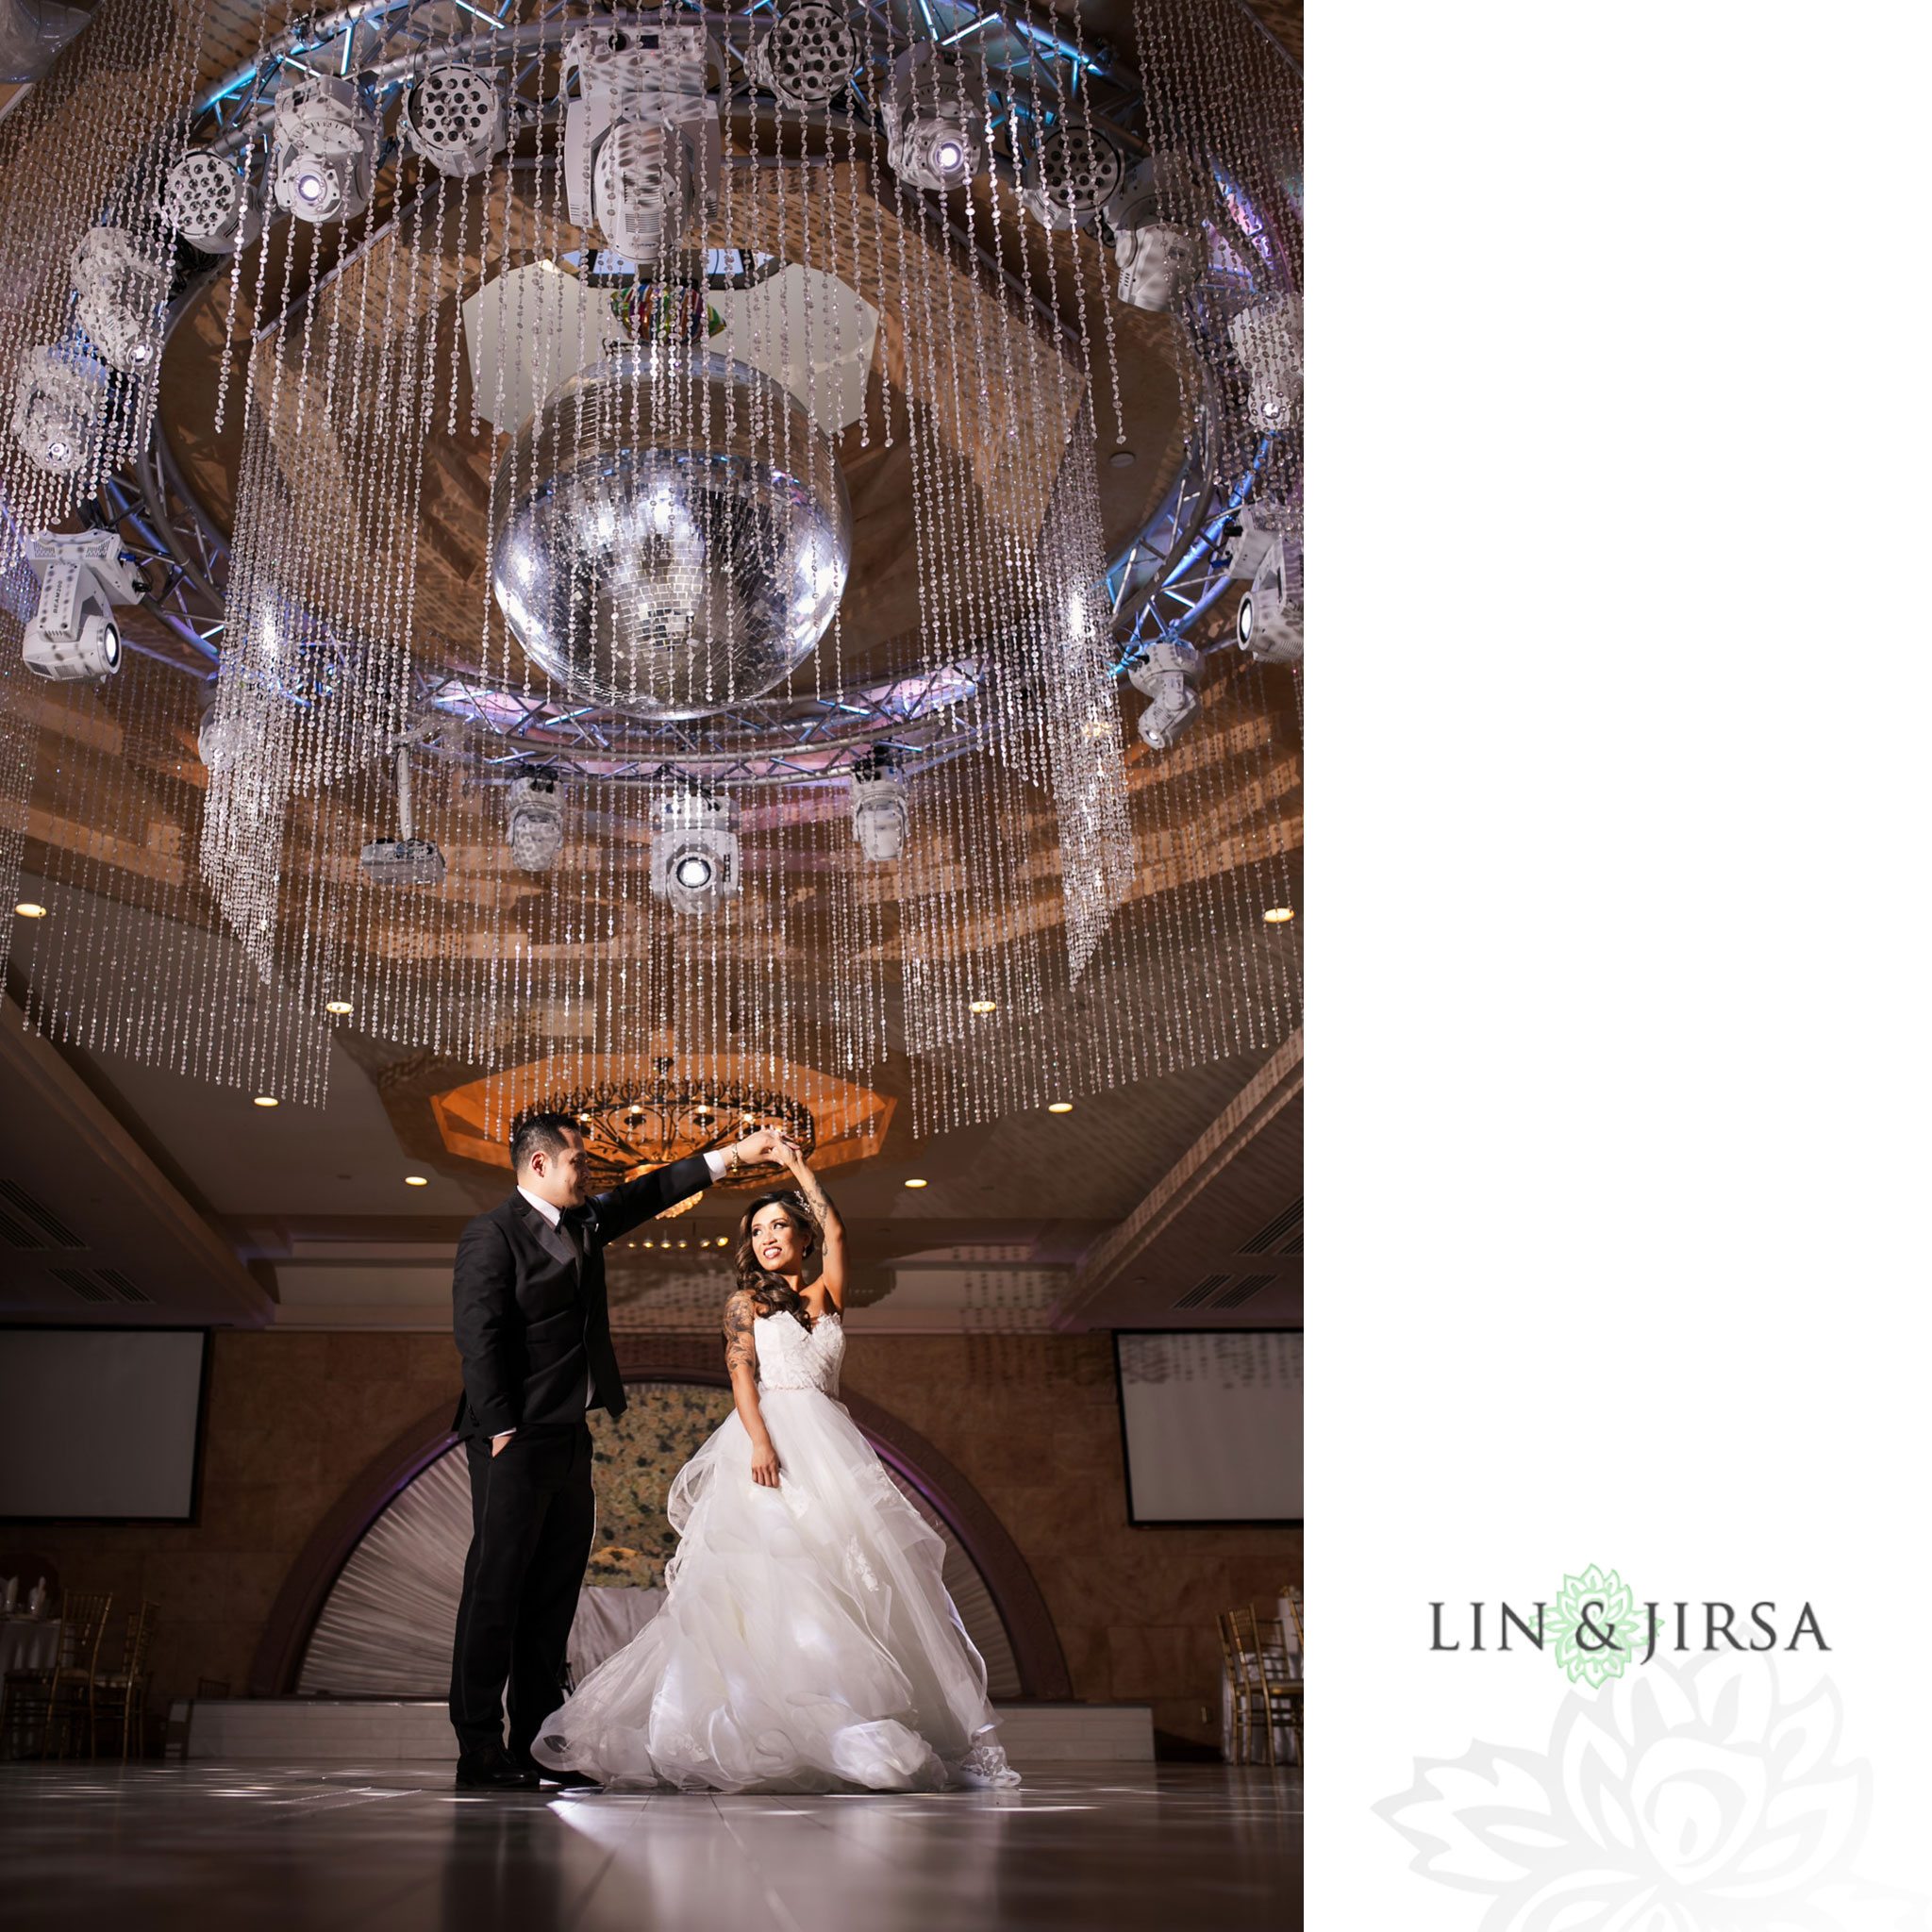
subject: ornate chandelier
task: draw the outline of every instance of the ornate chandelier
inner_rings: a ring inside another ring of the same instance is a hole
[[[553,13],[532,0],[493,21],[438,0],[384,0],[261,31],[253,56],[225,68],[198,14],[111,0],[0,132],[12,299],[0,307],[0,487],[13,621],[41,639],[39,677],[10,659],[0,679],[0,870],[50,908],[19,954],[36,1024],[212,1078],[320,1099],[332,1027],[350,1025],[488,1073],[648,1033],[732,1070],[704,1104],[783,1109],[782,1066],[893,1072],[923,1132],[1278,1041],[1300,996],[1295,926],[1260,918],[1297,897],[1301,513],[1299,74],[1235,0],[1135,0],[1132,58],[1039,5],[926,13],[868,4]],[[701,1141],[696,1102],[649,1085],[546,1094],[589,1116],[612,1172]],[[110,531],[114,663],[66,631],[56,532]]]

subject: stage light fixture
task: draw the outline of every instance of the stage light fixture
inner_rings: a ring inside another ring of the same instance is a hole
[[[804,112],[825,106],[847,87],[859,61],[852,29],[837,10],[821,0],[794,0],[753,47],[748,67],[754,82],[785,105]]]
[[[39,533],[28,541],[27,558],[41,580],[36,612],[24,630],[23,658],[29,672],[51,681],[91,680],[117,673],[123,657],[121,633],[112,613],[114,604],[136,604],[145,589],[133,558],[122,552],[117,531],[100,530],[77,534]]]
[[[558,779],[547,774],[532,774],[514,780],[510,788],[507,839],[515,866],[524,872],[540,873],[554,868],[564,846],[563,794]]]
[[[1046,136],[1024,167],[1018,199],[1032,216],[1050,230],[1065,231],[1089,229],[1121,188],[1125,171],[1120,151],[1109,137],[1089,122],[1076,118],[1064,121]]]
[[[92,349],[109,368],[132,375],[156,365],[162,344],[162,319],[172,275],[172,259],[156,259],[125,229],[98,225],[86,231],[70,259],[77,322]]]
[[[708,93],[712,49],[702,25],[667,25],[636,14],[615,13],[577,31],[564,42],[561,81],[564,108],[564,170],[569,220],[579,228],[596,227],[615,253],[640,264],[656,263],[666,250],[677,247],[700,218],[715,213],[723,163],[718,104]]]
[[[318,75],[284,86],[275,95],[273,190],[276,204],[297,219],[315,225],[351,220],[365,210],[372,192],[381,132],[380,123],[362,90],[347,79]]]
[[[446,861],[434,842],[415,838],[409,755],[407,743],[396,751],[396,786],[401,840],[375,840],[363,845],[359,865],[372,884],[385,886],[441,885],[446,874]]]
[[[904,785],[885,765],[875,761],[862,771],[855,771],[850,795],[854,837],[866,860],[876,863],[895,862],[903,853],[908,820]]]
[[[1266,433],[1278,433],[1290,427],[1301,399],[1303,378],[1302,302],[1292,291],[1280,293],[1257,303],[1235,317],[1228,329],[1229,343],[1249,377],[1248,417],[1251,425]]]
[[[931,42],[921,41],[902,54],[894,63],[881,107],[887,131],[889,165],[903,181],[916,187],[942,193],[960,187],[982,171],[987,105],[982,82],[962,65],[944,57]]]
[[[1236,631],[1238,644],[1259,663],[1280,664],[1299,661],[1304,654],[1304,623],[1297,556],[1291,563],[1286,535],[1278,538],[1239,606]]]
[[[1129,681],[1152,701],[1141,714],[1138,724],[1140,737],[1151,749],[1168,750],[1197,718],[1201,707],[1192,684],[1202,665],[1199,654],[1178,639],[1157,639],[1141,660],[1128,670]]]
[[[209,773],[225,770],[234,765],[246,747],[248,733],[242,720],[232,713],[224,716],[217,699],[211,702],[202,715],[197,733],[197,743],[201,761]]]
[[[23,356],[15,375],[11,429],[16,442],[34,468],[51,475],[71,475],[85,468],[93,456],[99,427],[106,411],[108,372],[95,358],[72,349],[39,346]]]
[[[406,95],[399,121],[405,142],[442,175],[470,177],[488,170],[494,156],[508,145],[508,111],[504,91],[492,72],[462,63],[453,62],[427,69]]]
[[[740,891],[741,857],[738,834],[739,811],[728,796],[693,788],[659,799],[651,809],[652,839],[650,890],[681,914],[701,915],[717,908]]]
[[[1155,153],[1138,163],[1126,175],[1104,210],[1103,218],[1114,236],[1119,300],[1150,311],[1164,311],[1191,286],[1199,272],[1203,254],[1201,225],[1194,210],[1199,198],[1187,162],[1178,157]]]
[[[161,204],[164,217],[185,242],[206,255],[227,254],[251,245],[258,238],[265,220],[265,180],[259,175],[250,181],[228,159],[204,149],[191,149],[169,170]]]

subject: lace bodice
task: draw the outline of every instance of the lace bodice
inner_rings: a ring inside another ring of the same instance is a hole
[[[839,1313],[830,1310],[808,1332],[789,1312],[761,1317],[754,1324],[760,1391],[812,1389],[836,1398],[845,1342]]]

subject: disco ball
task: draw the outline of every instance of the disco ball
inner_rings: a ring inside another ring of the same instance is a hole
[[[851,537],[850,501],[831,445],[788,391],[745,363],[679,348],[623,350],[579,375],[524,424],[505,471],[523,481],[498,516],[493,545],[492,589],[509,627],[532,660],[576,697],[650,719],[690,719],[716,712],[772,690],[809,656],[832,620],[847,579]]]

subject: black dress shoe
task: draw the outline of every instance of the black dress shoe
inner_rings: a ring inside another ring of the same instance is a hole
[[[535,1774],[519,1766],[504,1752],[459,1756],[454,1788],[459,1790],[532,1791],[539,1788]]]
[[[540,1763],[531,1757],[513,1757],[511,1760],[517,1767],[543,1784],[564,1790],[602,1790],[602,1781],[584,1773],[572,1770],[556,1770]]]

